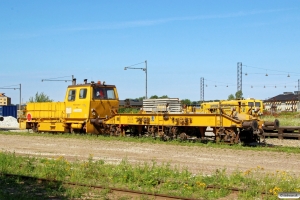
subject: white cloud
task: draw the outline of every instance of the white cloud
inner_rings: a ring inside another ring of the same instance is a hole
[[[270,13],[287,11],[296,9],[297,8],[290,9],[292,8],[288,8],[286,9],[281,9],[259,10],[251,11],[247,12],[241,11],[234,13],[225,14],[209,15],[190,16],[184,17],[165,18],[161,19],[149,20],[138,20],[113,23],[94,24],[83,26],[73,27],[65,29],[63,30],[66,31],[88,31],[97,30],[116,29],[120,29],[136,27],[151,26],[173,22],[180,21],[193,21],[211,19],[221,19],[230,18],[241,17],[245,16],[263,14]]]

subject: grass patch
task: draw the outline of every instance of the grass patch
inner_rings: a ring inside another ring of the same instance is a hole
[[[276,171],[272,173],[266,173],[263,168],[258,166],[254,169],[250,169],[244,172],[240,171],[227,175],[226,170],[216,170],[211,176],[203,176],[200,171],[199,174],[192,174],[186,169],[180,169],[175,167],[171,167],[168,163],[159,165],[155,162],[135,164],[136,165],[129,164],[125,158],[119,165],[106,164],[103,160],[94,160],[91,154],[87,161],[68,162],[64,157],[60,157],[51,159],[16,156],[14,153],[0,152],[0,172],[1,176],[0,185],[0,199],[49,199],[53,198],[58,199],[90,198],[92,196],[101,199],[110,199],[110,189],[95,191],[88,187],[69,187],[63,184],[63,182],[74,182],[91,185],[97,185],[130,189],[158,194],[166,194],[179,197],[209,199],[215,199],[229,195],[232,187],[242,189],[238,194],[239,199],[247,199],[260,198],[263,192],[264,199],[277,199],[278,192],[300,192],[300,178],[294,175],[284,171]],[[34,180],[23,180],[19,177],[13,177],[5,176],[5,174],[10,174],[31,176],[38,178],[47,178],[58,181],[54,183],[38,183]],[[117,199],[129,199],[129,197],[124,196]],[[210,188],[211,185],[218,186],[218,188]]]
[[[15,176],[10,176],[0,175],[0,189],[1,187],[0,195],[0,199],[8,199],[6,200],[13,199],[26,199],[30,200],[35,199],[47,199],[51,198],[62,199],[67,199],[67,195],[65,195],[68,191],[64,188],[60,186],[63,186],[59,183],[41,183],[37,181],[35,180],[37,179],[25,179],[21,177]]]
[[[300,126],[300,116],[299,112],[283,112],[279,113],[275,113],[274,115],[267,113],[263,115],[262,116],[262,120],[267,121],[275,121],[273,120],[278,119],[280,122],[280,126]]]
[[[119,108],[118,113],[139,113],[140,111],[140,109],[136,108]]]

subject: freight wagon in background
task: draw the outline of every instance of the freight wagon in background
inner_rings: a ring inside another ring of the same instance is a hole
[[[7,117],[7,116],[11,116],[15,118],[17,118],[17,114],[18,108],[16,105],[10,105],[8,106],[0,106],[0,116]]]
[[[143,101],[142,101],[135,99],[126,99],[124,100],[120,100],[119,103],[119,107],[122,108],[138,108],[138,109],[143,107]]]

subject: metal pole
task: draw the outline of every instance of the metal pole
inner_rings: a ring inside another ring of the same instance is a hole
[[[240,91],[242,92],[242,62],[238,62],[237,65],[237,92]]]
[[[200,105],[202,101],[203,104],[204,102],[204,77],[201,77],[200,80]]]
[[[202,96],[203,94],[202,99],[202,103],[204,103],[204,97],[205,93],[204,89],[205,91],[204,82],[204,77],[202,77],[202,91],[203,89]]]
[[[298,103],[297,110],[300,111],[300,79],[298,79]]]
[[[145,60],[145,68],[141,68],[131,67],[132,66],[138,65],[143,63],[144,62],[139,63],[126,67],[124,67],[124,70],[131,69],[142,69],[140,70],[145,71],[146,78],[145,91],[146,89],[145,93],[146,91],[145,98],[146,100],[147,98],[147,60]]]
[[[147,60],[145,60],[145,65],[146,69],[145,67],[146,79],[146,94],[145,99],[147,99]]]
[[[20,99],[19,110],[22,110],[21,109],[21,84],[19,84],[20,86],[19,90],[20,88]],[[20,112],[22,111],[18,111]]]

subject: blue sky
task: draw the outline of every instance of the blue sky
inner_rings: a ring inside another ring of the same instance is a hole
[[[0,5],[0,87],[22,84],[22,101],[25,102],[37,92],[43,92],[56,101],[63,101],[66,88],[70,82],[41,82],[41,79],[55,78],[70,79],[73,74],[79,84],[85,79],[96,81],[100,80],[117,86],[120,99],[141,97],[145,95],[145,73],[141,70],[123,70],[127,66],[147,61],[148,73],[148,97],[153,95],[175,97],[194,100],[200,100],[200,78],[205,77],[205,100],[216,99],[227,99],[228,95],[237,92],[237,62],[243,62],[243,96],[265,99],[287,91],[296,91],[298,87],[300,56],[300,1],[291,0],[287,1],[243,1],[159,0],[139,0],[60,1],[9,1],[1,0]],[[19,90],[0,90],[11,97],[13,103],[19,103]],[[134,67],[146,67],[143,63]]]

